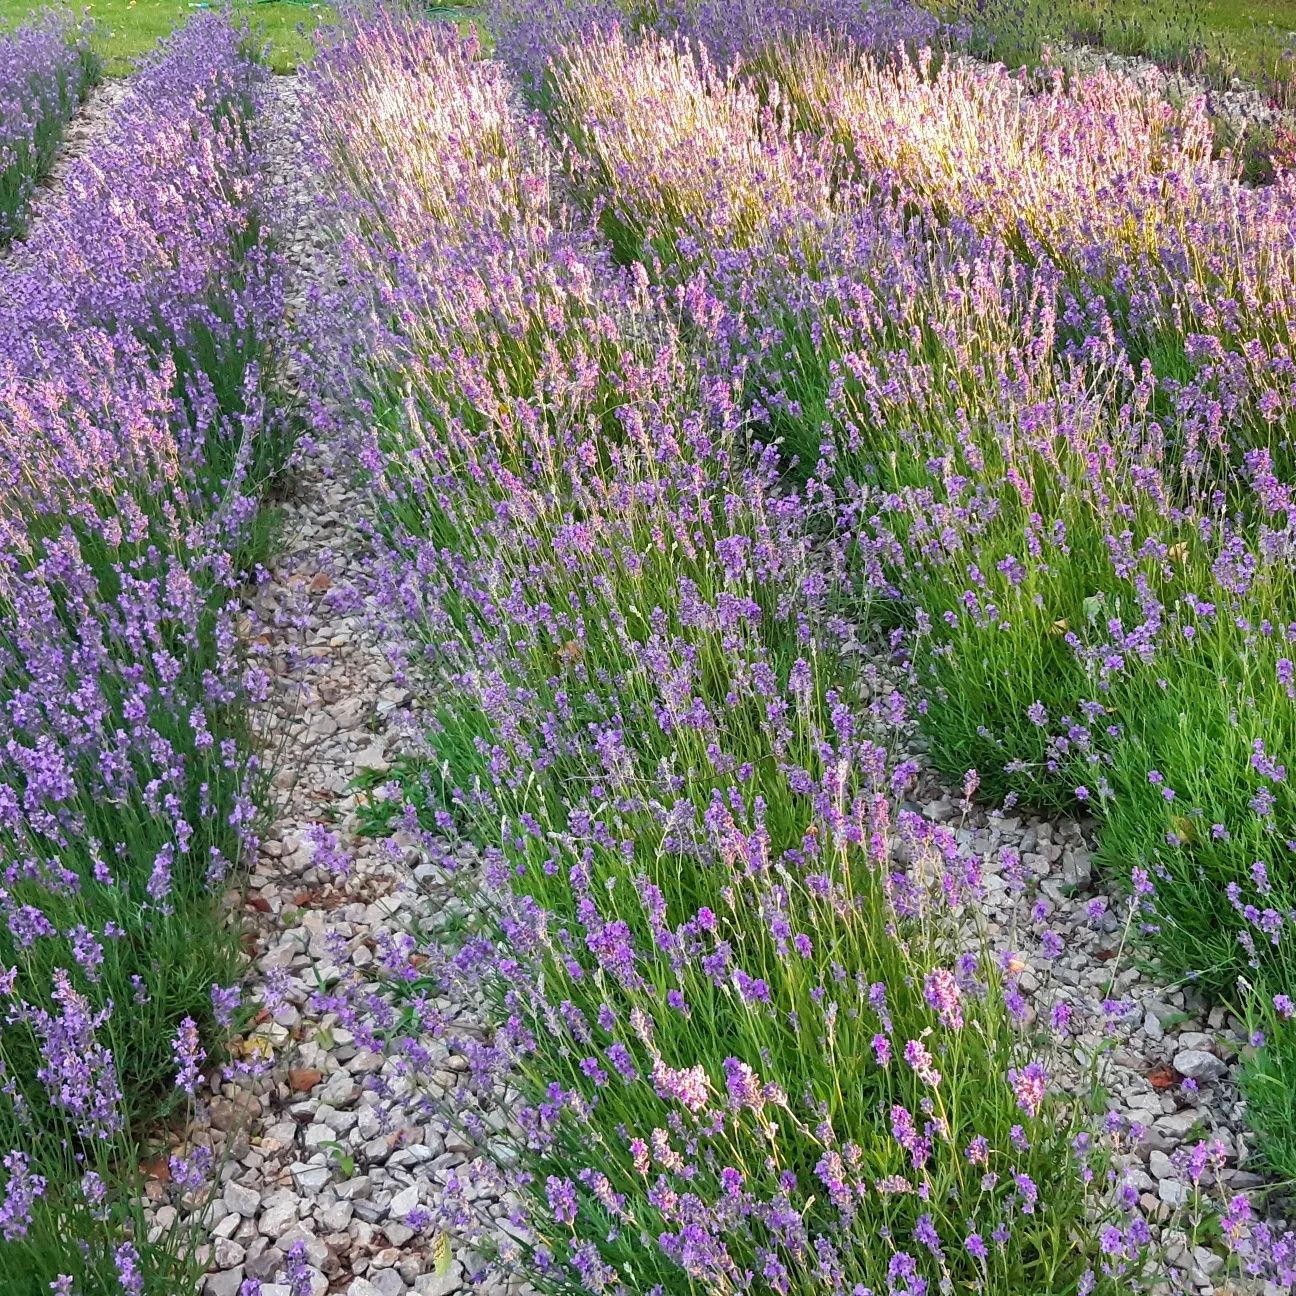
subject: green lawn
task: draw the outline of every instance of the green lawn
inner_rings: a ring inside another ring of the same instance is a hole
[[[91,0],[87,3],[74,3],[74,9],[86,8],[98,26],[97,44],[106,59],[106,70],[111,74],[125,74],[137,59],[194,11],[208,5],[180,0]],[[235,9],[247,12],[254,31],[271,45],[271,62],[276,71],[290,71],[311,53],[310,32],[319,24],[331,20],[333,12],[328,4],[296,0],[236,0]],[[0,0],[0,23],[19,22],[40,5],[33,0]]]
[[[1157,3],[1153,0],[1109,0],[1096,4],[1089,0],[1076,8],[1110,11],[1117,25],[1137,39],[1140,32],[1147,38],[1155,54],[1157,43],[1166,42],[1172,51],[1180,42],[1200,42],[1225,64],[1231,57],[1236,60],[1238,74],[1264,78],[1274,72],[1296,33],[1296,0],[1174,0],[1170,3]],[[1296,69],[1288,69],[1289,78]]]
[[[1036,61],[1043,46],[1065,40],[1100,46],[1122,54],[1144,56],[1170,67],[1189,70],[1220,86],[1236,75],[1255,82],[1263,89],[1277,94],[1289,107],[1296,103],[1296,64],[1292,56],[1296,41],[1296,0],[923,0],[929,7],[950,17],[968,19],[993,41],[989,51],[1011,63]]]
[[[1279,76],[1288,83],[1296,79],[1296,0],[1214,0],[1203,5],[1204,19],[1209,33],[1237,54],[1240,74],[1268,82]]]

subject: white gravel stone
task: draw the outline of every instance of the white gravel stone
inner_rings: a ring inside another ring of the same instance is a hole
[[[410,1185],[396,1194],[391,1201],[389,1209],[392,1217],[402,1220],[412,1211],[418,1207],[420,1202],[420,1193],[417,1185]]]
[[[1173,1177],[1175,1173],[1175,1168],[1169,1157],[1163,1151],[1153,1150],[1149,1158],[1149,1169],[1153,1177],[1159,1180]]]
[[[223,1201],[228,1209],[244,1219],[254,1218],[261,1206],[261,1195],[255,1190],[231,1179],[224,1188]]]
[[[444,1274],[423,1274],[415,1279],[413,1289],[416,1296],[453,1296],[462,1289],[463,1284],[461,1267],[457,1261],[452,1261]]]
[[[318,1209],[316,1213],[317,1217],[324,1228],[333,1232],[340,1232],[348,1227],[355,1210],[349,1201],[339,1201]]]
[[[208,1274],[204,1283],[205,1296],[238,1296],[244,1280],[244,1270],[242,1265],[228,1270]]]
[[[372,1191],[372,1182],[370,1177],[366,1175],[360,1175],[335,1185],[335,1191],[338,1197],[345,1200],[357,1201],[367,1199]]]
[[[313,1195],[319,1192],[330,1180],[332,1172],[327,1165],[317,1166],[298,1164],[291,1167],[291,1173],[295,1184],[300,1192],[306,1195]]]
[[[372,1285],[384,1296],[401,1296],[408,1290],[407,1285],[397,1270],[392,1267],[378,1272],[373,1276]]]
[[[1228,1073],[1228,1067],[1219,1057],[1200,1048],[1193,1047],[1184,1049],[1176,1053],[1173,1060],[1175,1068],[1184,1076],[1201,1081],[1212,1081],[1221,1079]]]
[[[1156,1128],[1177,1140],[1181,1140],[1191,1131],[1198,1127],[1202,1120],[1202,1113],[1196,1109],[1189,1108],[1178,1112],[1158,1117],[1156,1121]]]
[[[297,1223],[298,1215],[297,1201],[292,1199],[276,1203],[263,1211],[257,1223],[258,1230],[263,1236],[273,1239],[278,1239]]]
[[[226,1239],[217,1239],[212,1249],[213,1263],[218,1269],[231,1269],[242,1264],[246,1256],[246,1248],[237,1242]]]

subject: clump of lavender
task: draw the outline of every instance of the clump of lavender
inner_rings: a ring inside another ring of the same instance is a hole
[[[661,4],[656,29],[671,34],[680,31],[705,48],[722,67],[759,63],[769,52],[807,35],[831,35],[848,40],[855,48],[889,58],[901,49],[913,50],[943,46],[960,40],[966,35],[962,25],[949,25],[928,8],[905,0],[878,0],[874,3],[860,3],[855,0],[726,0],[687,0],[680,4]]]
[[[690,355],[669,299],[614,267],[606,247],[565,213],[537,139],[494,70],[449,36],[388,19],[368,28],[320,69],[312,118],[333,171],[355,330],[370,351],[357,393],[377,429],[359,448],[377,489],[384,560],[373,576],[387,640],[428,700],[431,759],[449,781],[448,804],[415,828],[470,832],[485,846],[484,923],[452,958],[411,947],[443,976],[486,989],[498,1009],[493,1046],[463,1045],[478,1086],[505,1083],[518,1098],[519,1246],[502,1263],[525,1266],[553,1290],[691,1290],[745,1282],[761,1291],[1136,1290],[1149,1230],[1102,1175],[1102,1154],[1049,1083],[1051,1039],[1034,1035],[1012,961],[950,956],[979,893],[979,862],[948,832],[895,808],[909,774],[892,767],[885,746],[901,703],[880,698],[839,611],[850,580],[848,545],[814,538],[837,514],[830,491],[790,489],[775,449],[749,451],[740,384]],[[411,1031],[392,1040],[412,1078],[431,1064],[425,1038]],[[454,1100],[474,1128],[471,1092]]]
[[[100,62],[89,43],[89,22],[76,20],[69,9],[47,8],[21,26],[0,33],[0,248],[23,229],[27,206],[36,183],[46,174],[57,152],[67,122],[100,74]]]
[[[998,66],[957,59],[936,60],[930,48],[885,58],[845,37],[814,34],[765,48],[759,70],[783,90],[799,125],[837,138],[864,177],[932,206],[946,218],[958,217],[1020,238],[1024,252],[1079,255],[1083,246],[1131,245],[1136,251],[1176,218],[1164,194],[1173,190],[1182,220],[1207,208],[1209,186],[1229,173],[1211,164],[1212,135],[1202,103],[1175,108],[1136,81],[1115,71],[1036,85]],[[1127,199],[1132,190],[1146,194],[1144,218],[1135,220]]]
[[[619,31],[564,47],[549,65],[545,99],[552,126],[565,140],[564,156],[578,191],[600,212],[602,227],[620,258],[673,261],[682,251],[746,247],[769,227],[770,213],[792,209],[825,210],[829,200],[830,160],[821,149],[793,138],[782,115],[745,82],[717,68],[706,51],[679,41],[651,39],[634,42]]]
[[[70,171],[58,205],[45,214],[19,259],[0,266],[0,484],[0,846],[1,1148],[23,1152],[8,1168],[6,1269],[37,1290],[177,1289],[192,1276],[172,1237],[151,1242],[134,1205],[133,1155],[142,1125],[200,1092],[212,985],[232,980],[239,954],[220,907],[227,875],[254,842],[259,768],[246,743],[243,708],[265,686],[261,671],[243,660],[235,625],[235,595],[255,539],[256,491],[281,457],[284,437],[269,383],[282,321],[281,266],[261,227],[263,169],[255,113],[262,73],[246,56],[244,37],[225,16],[198,14],[143,67],[103,134]],[[199,1187],[200,1157],[175,1176],[187,1191]]]

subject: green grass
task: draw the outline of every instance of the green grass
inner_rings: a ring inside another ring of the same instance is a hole
[[[196,9],[211,6],[182,0],[89,0],[84,6],[99,28],[94,43],[105,59],[105,69],[109,75],[123,75],[130,71],[136,61]],[[255,35],[270,43],[270,62],[276,72],[291,72],[312,53],[311,32],[319,25],[333,20],[332,6],[303,0],[234,0],[235,11],[247,13]],[[0,24],[20,22],[33,10],[41,7],[37,0],[0,0]]]
[[[1151,3],[1147,0],[954,0],[928,6],[978,25],[992,53],[1010,63],[1037,61],[1041,46],[1062,40],[1099,46],[1121,54],[1147,57],[1165,66],[1188,71],[1217,86],[1226,86],[1236,76],[1252,82],[1291,106],[1296,64],[1290,56],[1296,24],[1296,0],[1171,0],[1167,3]]]
[[[1105,6],[1119,19],[1127,23],[1141,23],[1150,33],[1158,30],[1157,10],[1167,29],[1181,23],[1189,31],[1195,27],[1208,44],[1215,43],[1231,52],[1237,60],[1240,75],[1263,75],[1271,58],[1296,31],[1296,0],[1182,0],[1167,6],[1150,5],[1144,0],[1109,0]]]

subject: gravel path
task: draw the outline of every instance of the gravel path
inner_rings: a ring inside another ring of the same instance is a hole
[[[314,1296],[333,1290],[355,1296],[449,1296],[463,1284],[464,1268],[433,1229],[447,1182],[474,1156],[473,1144],[435,1116],[424,1087],[414,1093],[380,1048],[385,953],[403,930],[433,921],[448,895],[419,853],[358,836],[355,776],[387,770],[390,753],[408,745],[401,726],[408,697],[369,634],[361,587],[368,553],[361,523],[370,510],[341,445],[325,442],[299,458],[284,483],[282,547],[248,608],[248,632],[256,655],[273,678],[270,699],[256,719],[275,770],[273,816],[245,897],[251,970],[243,995],[263,1005],[251,1032],[235,1046],[252,1074],[224,1084],[197,1136],[214,1144],[224,1189],[200,1216],[211,1237],[206,1290],[209,1296],[237,1296],[246,1279],[259,1279],[263,1296],[288,1296],[291,1277]],[[327,235],[311,228],[309,181],[297,148],[300,83],[277,77],[270,90],[272,164],[285,185],[274,206],[292,266],[288,302],[300,309],[312,278],[328,265]],[[461,1081],[460,1061],[432,1043],[428,1067],[447,1094]],[[438,1016],[454,1024],[468,1011],[438,1000]],[[354,1006],[339,1016],[341,997]],[[438,1049],[447,1069],[436,1072]]]

